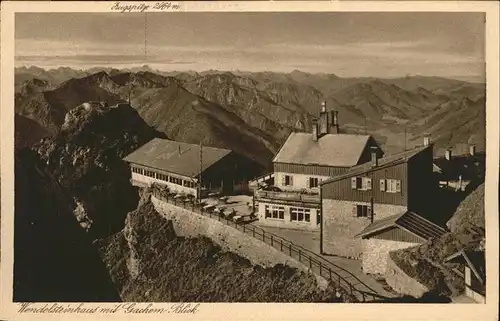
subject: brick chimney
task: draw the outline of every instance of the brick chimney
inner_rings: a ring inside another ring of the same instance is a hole
[[[378,148],[375,146],[371,146],[371,163],[372,167],[374,167],[378,166]]]
[[[318,128],[318,123],[317,119],[313,119],[312,124],[312,137],[313,141],[318,141],[319,137]]]
[[[447,149],[445,152],[445,157],[447,160],[451,160],[452,156],[452,151],[451,149]]]
[[[472,145],[469,145],[469,152],[470,156],[474,156],[475,155],[476,147],[474,144],[470,144]]]

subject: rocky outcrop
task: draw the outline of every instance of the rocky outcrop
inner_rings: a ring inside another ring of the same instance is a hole
[[[83,226],[96,237],[101,237],[118,231],[122,229],[126,213],[136,208],[138,199],[137,190],[129,184],[130,170],[122,158],[153,138],[165,136],[147,125],[140,117],[134,109],[124,103],[118,106],[107,106],[103,103],[86,103],[69,111],[59,133],[55,136],[44,139],[33,147],[45,163],[48,169],[75,199],[78,206],[75,214]]]

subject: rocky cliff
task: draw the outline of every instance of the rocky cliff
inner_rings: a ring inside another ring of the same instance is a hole
[[[334,298],[333,289],[329,288],[324,291],[319,290],[314,277],[296,269],[281,265],[269,268],[253,265],[246,259],[234,253],[226,252],[206,237],[194,238],[186,238],[177,236],[171,222],[162,217],[155,210],[149,199],[145,198],[137,210],[128,214],[125,227],[120,233],[98,241],[103,259],[118,290],[125,301],[176,302],[184,301],[207,302],[333,302],[339,300]]]

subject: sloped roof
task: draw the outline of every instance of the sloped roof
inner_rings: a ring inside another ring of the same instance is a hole
[[[351,168],[345,173],[331,178],[323,181],[319,185],[324,185],[332,182],[358,175],[370,172],[371,171],[406,162],[414,156],[428,148],[431,148],[431,146],[421,146],[410,150],[382,157],[378,159],[378,164],[376,168],[372,166],[371,162],[369,162],[355,166]]]
[[[290,163],[308,165],[320,165],[340,167],[350,167],[357,164],[367,143],[370,139],[370,135],[336,134],[327,134],[314,141],[311,133],[292,132],[287,139],[275,157],[273,162]]]
[[[365,238],[376,235],[390,227],[397,227],[415,235],[423,240],[427,240],[431,238],[436,238],[446,233],[445,229],[429,221],[416,213],[410,211],[406,211],[374,222],[367,227],[357,235]]]
[[[457,177],[461,175],[468,177],[474,176],[482,172],[484,176],[485,164],[485,153],[479,152],[474,155],[474,156],[466,154],[467,155],[452,155],[452,158],[449,160],[444,157],[439,157],[434,159],[434,172],[440,173],[447,176],[452,177]]]
[[[150,167],[190,177],[194,177],[198,175],[200,171],[200,146],[195,144],[184,143],[165,139],[155,138],[142,146],[124,158],[125,161]],[[203,154],[202,158],[203,163],[202,170],[203,171],[232,152],[229,150],[203,146],[202,149]]]

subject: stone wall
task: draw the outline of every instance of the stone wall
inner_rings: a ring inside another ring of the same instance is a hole
[[[385,274],[387,266],[387,261],[389,257],[389,252],[414,246],[419,245],[418,243],[414,243],[377,239],[373,238],[363,240],[362,267],[364,273],[377,274]]]
[[[242,233],[234,228],[216,220],[173,205],[151,196],[151,200],[157,212],[172,221],[175,230],[178,236],[191,237],[206,236],[216,243],[224,249],[238,254],[248,259],[254,264],[266,267],[271,267],[277,264],[285,264],[308,273],[308,267],[294,259],[265,243],[247,234]],[[319,289],[324,289],[328,286],[328,281],[322,277],[314,274],[318,283]]]
[[[409,295],[414,297],[419,298],[425,293],[429,291],[429,288],[409,276],[395,264],[393,260],[388,255],[387,266],[385,277],[386,283],[390,286],[397,292],[403,295]]]
[[[361,238],[355,236],[365,228],[372,223],[370,217],[355,217],[353,214],[353,206],[356,204],[365,204],[360,202],[346,201],[327,199],[323,199],[322,207],[323,221],[323,251],[325,254],[336,255],[358,259],[360,259],[363,248]],[[400,213],[406,210],[405,206],[382,204],[374,204],[374,211],[376,220],[382,219],[386,217]]]

